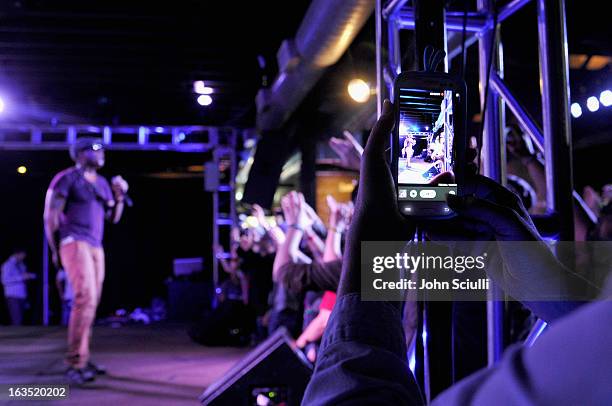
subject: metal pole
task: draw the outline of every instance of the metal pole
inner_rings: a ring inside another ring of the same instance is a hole
[[[544,141],[542,131],[538,125],[528,112],[514,95],[501,78],[496,73],[491,74],[490,82],[491,88],[500,95],[518,121],[521,127],[529,136],[539,151],[543,151],[544,147]]]
[[[512,0],[500,9],[499,16],[498,20],[500,23],[509,17],[520,9],[532,0]]]
[[[571,133],[571,126],[568,108],[570,97],[568,78],[568,55],[566,31],[565,6],[564,0],[538,0],[537,5],[539,40],[540,77],[543,117],[544,148],[547,194],[547,208],[558,215],[560,230],[559,239],[567,241],[574,239],[573,209],[572,198],[573,187]]]
[[[402,70],[400,52],[400,40],[399,31],[397,25],[396,17],[393,13],[387,20],[388,44],[388,60],[391,72],[395,76],[400,74]]]
[[[407,2],[407,0],[390,0],[382,11],[382,16],[387,19],[392,15],[398,12]]]
[[[493,27],[494,35],[488,30],[481,33],[479,41],[479,73],[480,77],[479,86],[481,102],[484,107],[486,102],[486,114],[482,118],[484,126],[482,145],[483,163],[485,175],[501,183],[505,182],[505,141],[503,135],[503,106],[499,95],[490,90],[485,101],[489,62],[493,70],[503,77],[503,69],[499,41],[499,26]],[[497,286],[492,286],[488,293],[487,308],[487,344],[488,364],[492,365],[501,358],[503,350],[503,293]],[[479,12],[483,12],[491,16],[495,8],[494,0],[478,0],[477,5]],[[493,55],[489,54],[493,49]]]
[[[487,29],[487,23],[484,15],[477,13],[468,13],[468,22],[465,30],[469,33],[480,33],[483,29]],[[447,12],[445,18],[446,30],[451,31],[463,31],[463,13]],[[413,29],[415,26],[415,11],[411,9],[401,10],[399,14],[399,19],[398,24],[400,29]]]
[[[212,192],[212,207],[213,214],[212,231],[212,255],[213,259],[212,263],[213,279],[213,287],[214,291],[213,296],[213,308],[216,307],[216,295],[219,282],[219,267],[217,255],[215,250],[219,243],[219,193],[218,180]],[[214,145],[213,154],[213,163],[215,172],[219,170],[219,150],[221,147],[219,144],[220,138],[217,131],[211,131],[209,136],[211,145]],[[206,176],[212,176],[212,174],[206,174]]]
[[[236,155],[236,151],[237,131],[233,128],[230,141],[230,159],[231,163],[230,172],[230,183],[229,181],[230,189],[230,217],[232,221],[231,229],[232,228],[237,225],[236,202],[236,192],[235,188],[236,184],[237,168]],[[230,244],[232,243],[230,236]],[[230,252],[231,250],[231,244],[230,246]],[[231,237],[231,230],[230,235]]]
[[[43,325],[48,327],[49,323],[49,263],[48,242],[45,234],[43,230],[43,246],[42,269],[42,274],[43,278],[42,282],[43,286],[42,285],[43,319]]]
[[[386,87],[385,81],[383,75],[383,59],[382,55],[383,37],[383,31],[382,0],[376,0],[375,9],[375,25],[376,47],[376,69],[377,91],[377,118],[382,113],[382,103],[386,93],[383,89]]]
[[[538,319],[530,331],[530,332],[524,342],[524,346],[529,347],[531,347],[539,337],[545,330],[547,327],[547,323],[540,319]]]
[[[489,177],[501,183],[505,183],[505,141],[503,135],[504,118],[502,101],[497,93],[489,89],[486,102],[484,101],[489,65],[492,71],[490,77],[496,73],[503,78],[503,68],[500,49],[501,45],[499,39],[499,25],[494,28],[494,37],[489,31],[482,34],[479,40],[479,56],[480,96],[482,105],[486,104],[486,117],[481,117],[484,121],[483,142],[482,147],[484,174]],[[478,0],[478,8],[489,11],[493,11],[493,0]],[[492,48],[493,54],[489,54]]]

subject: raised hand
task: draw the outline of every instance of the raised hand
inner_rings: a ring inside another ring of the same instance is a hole
[[[359,170],[364,147],[361,146],[350,132],[345,130],[342,138],[331,137],[329,141],[329,145],[336,153],[339,157],[339,165],[349,169]]]
[[[113,192],[116,196],[121,196],[127,193],[129,186],[127,182],[119,175],[115,176],[111,179],[111,185]]]

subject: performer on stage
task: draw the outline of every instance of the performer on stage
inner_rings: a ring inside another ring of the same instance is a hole
[[[89,348],[91,329],[100,299],[105,270],[105,262],[102,240],[105,219],[117,223],[121,218],[128,188],[127,182],[119,176],[112,178],[112,186],[97,171],[104,166],[105,160],[104,148],[101,140],[87,137],[77,139],[70,149],[70,155],[76,165],[58,173],[53,179],[47,191],[44,213],[45,230],[54,265],[59,269],[63,265],[74,293],[74,299],[68,327],[68,351],[65,359],[68,366],[66,375],[70,383],[79,384],[93,380],[96,374],[103,374],[104,370],[89,361]]]
[[[413,135],[410,134],[406,136],[402,150],[402,157],[407,159],[406,164],[406,168],[410,168],[411,161],[414,154],[414,147],[416,144],[416,140]]]

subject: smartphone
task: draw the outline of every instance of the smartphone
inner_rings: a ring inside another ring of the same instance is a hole
[[[391,161],[397,196],[398,208],[403,215],[411,217],[434,218],[447,218],[455,215],[446,203],[447,194],[460,194],[465,171],[465,157],[467,145],[466,128],[466,87],[464,81],[445,73],[431,72],[403,72],[395,79],[394,90],[395,125],[391,142]],[[454,176],[441,175],[448,172]]]

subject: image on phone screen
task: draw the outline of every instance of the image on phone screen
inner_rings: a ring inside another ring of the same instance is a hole
[[[445,172],[453,172],[453,142],[454,138],[453,115],[453,99],[458,97],[452,90],[438,89],[399,88],[399,98],[398,157],[397,175],[398,183],[398,200],[427,201],[445,201],[448,193],[457,194],[457,185],[440,183],[432,186],[432,180],[438,175]]]

